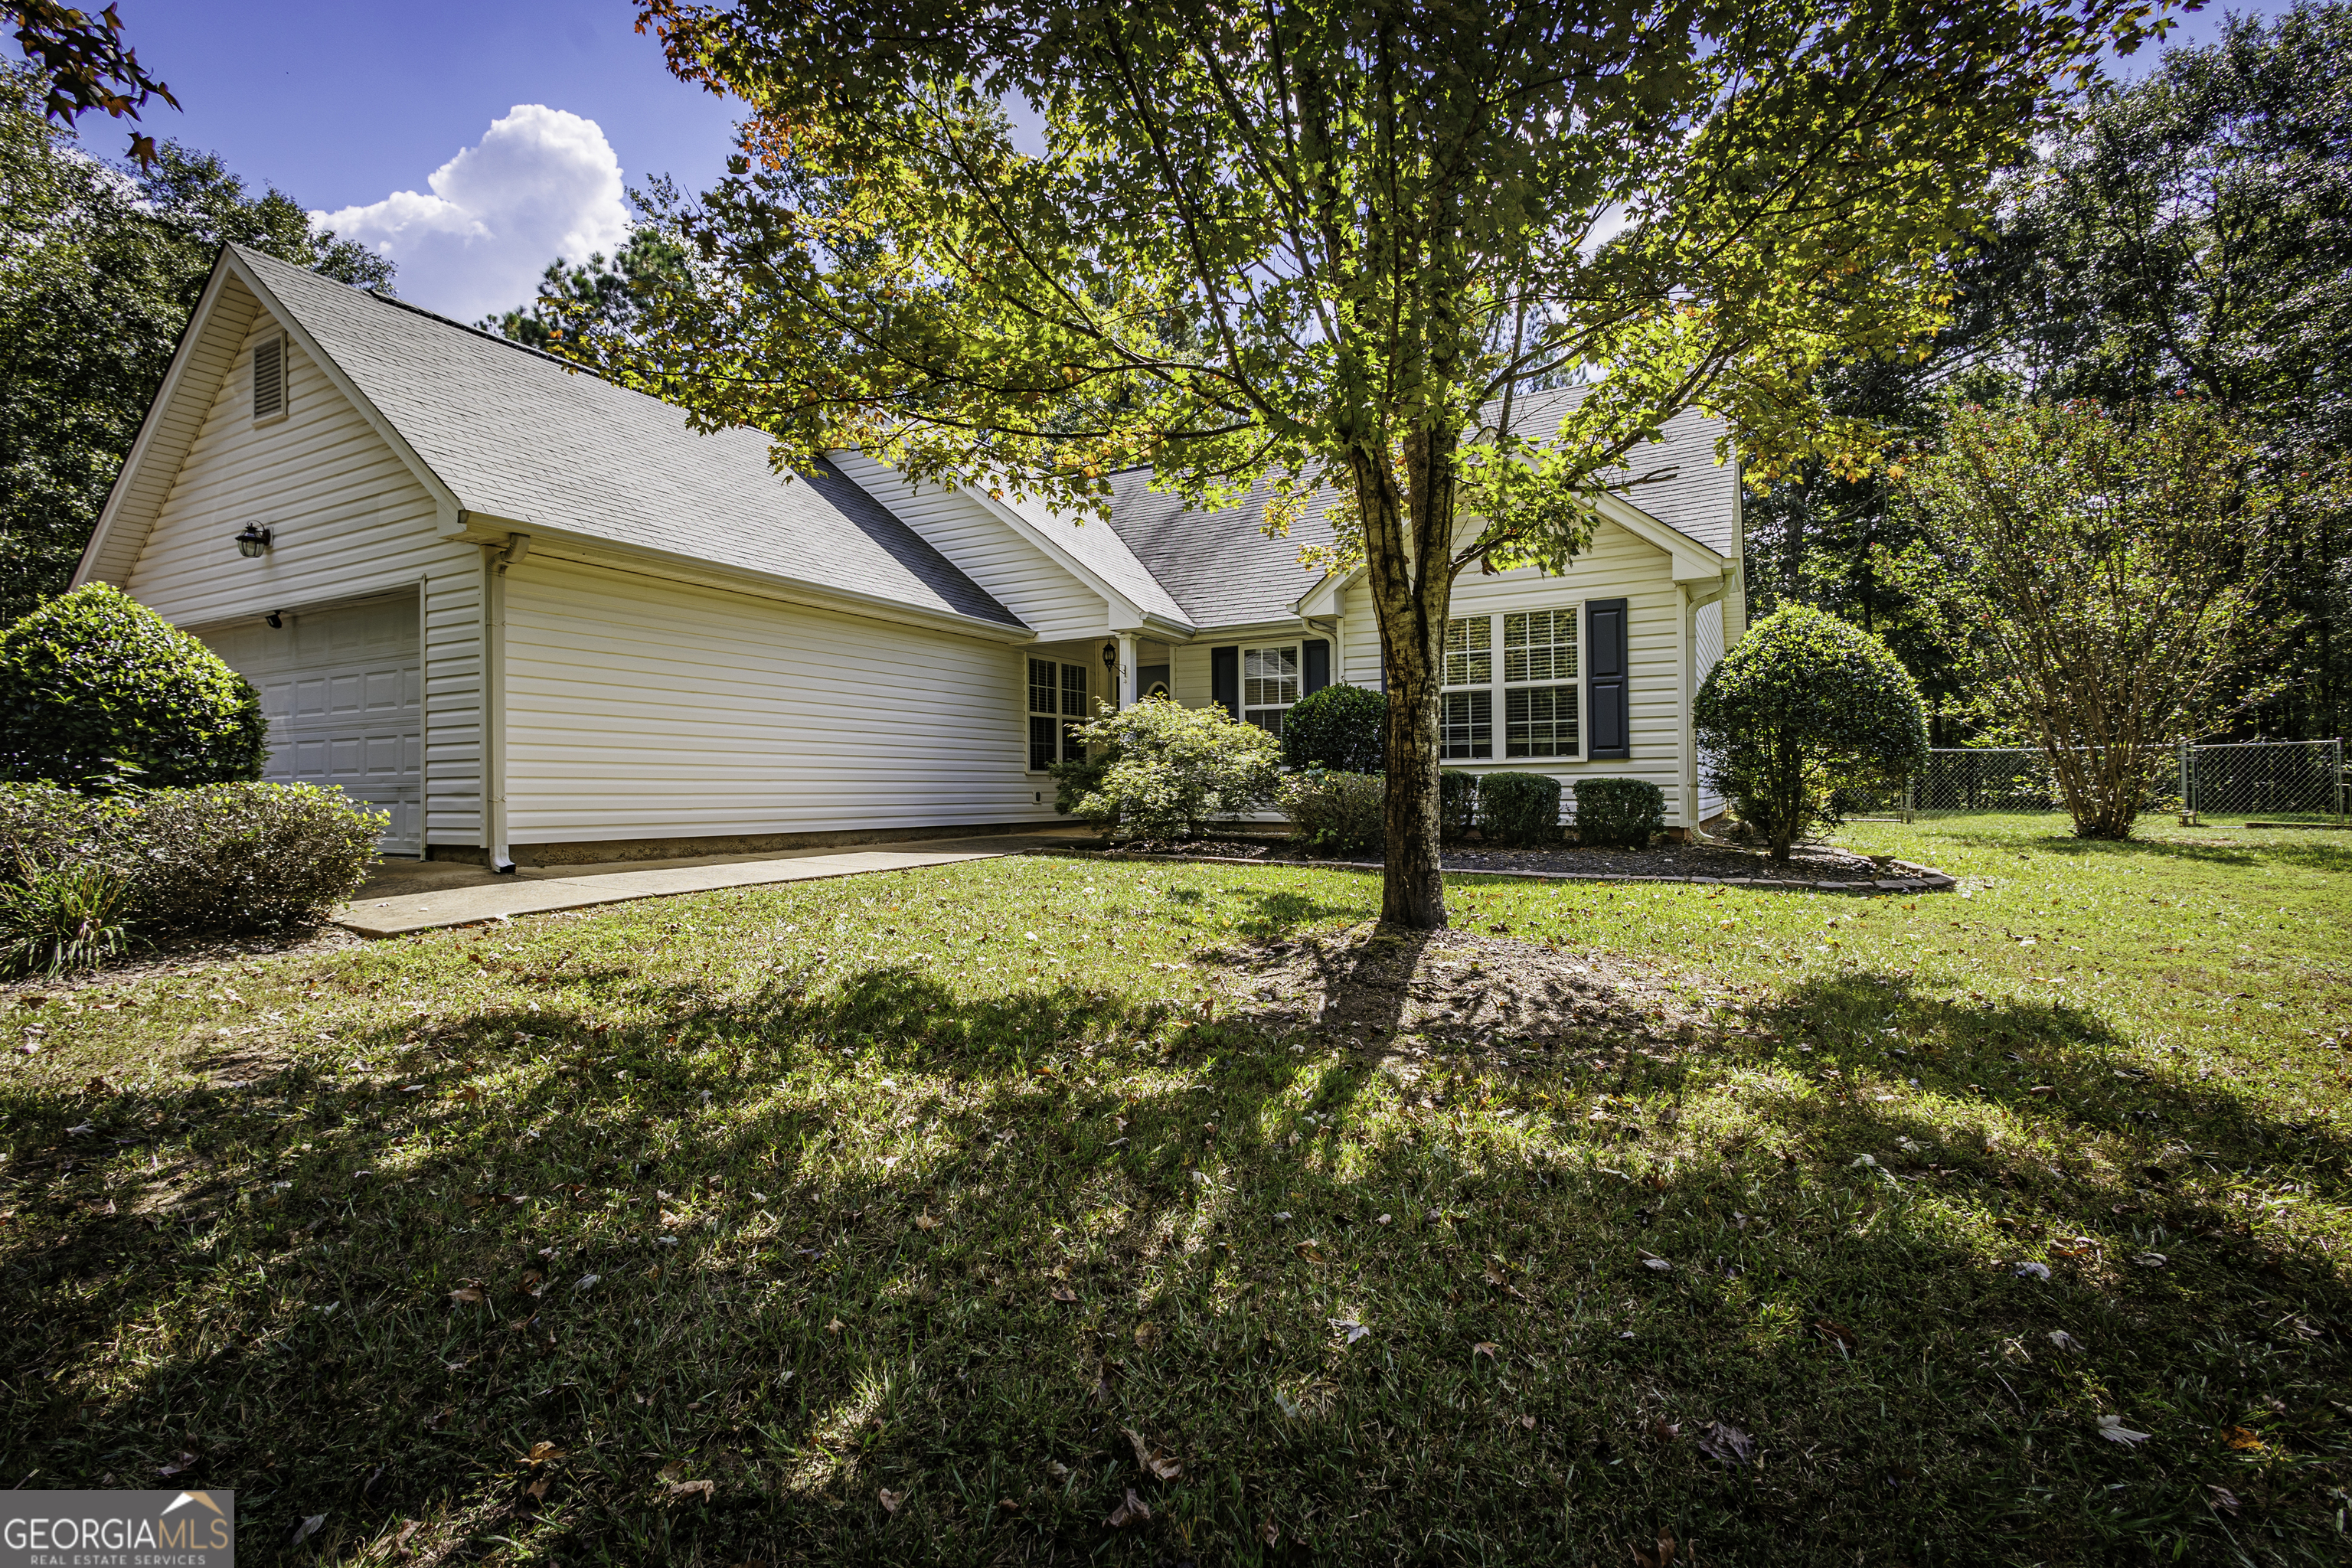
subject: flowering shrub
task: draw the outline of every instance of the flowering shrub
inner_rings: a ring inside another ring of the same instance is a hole
[[[1074,728],[1091,753],[1087,760],[1057,765],[1057,809],[1119,836],[1164,840],[1199,837],[1208,822],[1253,811],[1271,799],[1277,781],[1278,744],[1267,731],[1234,720],[1222,707],[1191,709],[1164,699],[1148,699],[1122,710],[1103,710],[1097,719]]]
[[[1712,783],[1728,797],[1740,819],[1766,840],[1776,861],[1785,862],[1796,839],[1811,826],[1837,823],[1835,793],[1840,787],[1891,783],[1924,764],[1927,755],[1925,708],[1916,683],[1882,641],[1835,616],[1806,605],[1789,605],[1755,624],[1708,676],[1698,696],[1694,721]]]

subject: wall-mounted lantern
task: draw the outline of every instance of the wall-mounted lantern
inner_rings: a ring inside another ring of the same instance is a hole
[[[273,534],[271,530],[257,521],[250,521],[235,538],[241,555],[247,558],[259,558],[272,547]]]

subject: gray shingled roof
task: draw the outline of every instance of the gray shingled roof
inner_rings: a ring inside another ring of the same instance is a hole
[[[1287,537],[1268,540],[1261,531],[1272,486],[1261,483],[1237,507],[1214,512],[1188,507],[1181,497],[1150,490],[1150,470],[1139,468],[1114,476],[1113,527],[1142,566],[1169,590],[1196,628],[1285,619],[1318,578],[1297,564],[1302,545],[1328,543],[1333,533],[1323,514],[1336,495],[1328,488],[1312,498]],[[1735,551],[1738,527],[1736,475],[1715,461],[1714,447],[1722,424],[1687,413],[1668,423],[1664,440],[1632,454],[1631,471],[1643,476],[1664,469],[1673,476],[1633,487],[1627,494],[1633,504],[1727,559]],[[1527,397],[1514,412],[1514,423],[1531,436],[1545,436],[1584,389],[1570,388]]]
[[[767,574],[919,609],[1018,627],[1022,623],[906,524],[827,463],[786,483],[770,469],[767,438],[751,430],[695,434],[678,409],[504,341],[238,247],[237,256],[469,511]]]

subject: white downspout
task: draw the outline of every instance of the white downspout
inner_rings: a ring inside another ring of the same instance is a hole
[[[506,574],[530,552],[530,536],[511,532],[503,547],[484,546],[486,572],[484,784],[489,868],[494,874],[511,875],[517,869],[509,851],[506,793]]]

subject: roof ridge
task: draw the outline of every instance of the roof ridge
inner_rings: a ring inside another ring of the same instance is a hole
[[[313,268],[301,267],[247,246],[227,240],[226,245],[248,258],[257,258],[329,283],[334,283],[384,304],[415,314],[484,340],[528,353],[571,370],[618,386],[594,369],[523,342],[436,312],[376,288],[344,284]]]

